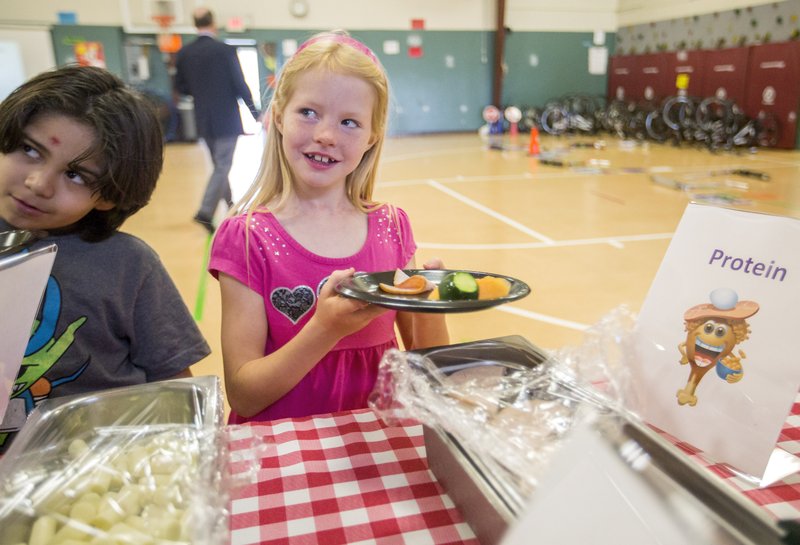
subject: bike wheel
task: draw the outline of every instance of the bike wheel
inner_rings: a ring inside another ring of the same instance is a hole
[[[762,147],[775,147],[777,144],[779,136],[779,124],[775,115],[770,112],[763,111],[758,114],[757,120],[756,139],[757,144]]]
[[[534,128],[541,129],[540,121],[542,112],[541,108],[529,107],[523,108],[523,115],[519,125],[520,131],[527,132]]]
[[[664,121],[660,110],[654,109],[647,113],[645,124],[646,132],[650,139],[660,142],[666,141],[669,133],[669,128]]]
[[[720,127],[726,130],[735,123],[732,102],[714,97],[708,97],[699,102],[696,110],[695,117],[698,127],[705,131],[711,131]]]
[[[545,107],[541,117],[541,122],[542,128],[546,133],[557,136],[564,134],[569,126],[569,116],[566,108],[560,104],[552,103]]]

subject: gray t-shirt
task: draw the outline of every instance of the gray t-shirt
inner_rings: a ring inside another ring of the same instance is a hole
[[[209,354],[210,350],[180,295],[156,253],[142,240],[124,233],[116,233],[104,241],[88,243],[73,234],[49,237],[37,242],[31,249],[54,243],[59,247],[55,261],[11,398],[4,422],[0,426],[0,453],[6,440],[5,434],[19,428],[30,411],[44,399],[160,380],[174,376]],[[11,228],[0,220],[0,232]]]

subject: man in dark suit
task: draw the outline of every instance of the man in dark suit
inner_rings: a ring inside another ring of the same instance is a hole
[[[231,190],[228,178],[238,136],[244,133],[238,102],[241,98],[257,121],[259,116],[250,91],[246,84],[235,48],[216,39],[216,29],[213,14],[209,9],[201,7],[194,11],[194,22],[198,32],[198,38],[180,50],[176,60],[176,87],[179,93],[193,96],[198,135],[204,140],[210,152],[214,168],[208,181],[201,205],[193,219],[213,234],[212,217],[220,201],[224,200],[229,207],[232,203]]]

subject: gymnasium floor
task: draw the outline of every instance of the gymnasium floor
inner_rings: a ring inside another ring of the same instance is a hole
[[[614,137],[587,139],[542,137],[541,150],[567,166],[546,165],[527,155],[528,136],[503,140],[502,150],[492,149],[475,133],[392,138],[385,145],[376,198],[403,207],[411,217],[418,246],[418,264],[433,256],[441,257],[447,267],[491,272],[516,277],[530,284],[532,295],[515,303],[480,312],[448,315],[452,343],[517,334],[548,350],[581,343],[583,331],[619,305],[638,311],[688,201],[706,196],[733,207],[800,218],[800,151],[761,150],[755,153],[711,153],[704,149],[624,142]],[[203,271],[209,239],[205,230],[191,221],[202,194],[211,165],[202,144],[168,144],[163,175],[151,203],[127,222],[124,229],[143,238],[158,251],[213,349],[211,356],[193,368],[196,375],[222,374],[219,328],[220,303],[217,282]],[[258,166],[261,136],[241,137],[231,177],[236,197],[243,193]],[[678,180],[695,188],[685,191],[652,182],[653,174],[662,180]],[[730,173],[737,168],[769,174],[769,182]]]

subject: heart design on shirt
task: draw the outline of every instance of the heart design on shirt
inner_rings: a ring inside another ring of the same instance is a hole
[[[285,316],[295,325],[313,306],[315,301],[314,290],[308,286],[302,285],[292,289],[282,287],[276,288],[270,296],[270,300],[276,310]]]

